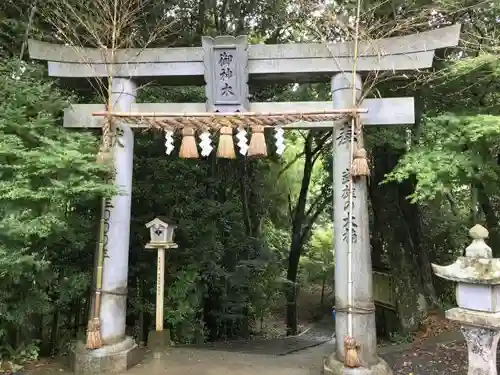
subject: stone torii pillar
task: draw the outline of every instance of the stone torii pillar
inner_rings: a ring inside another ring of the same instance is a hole
[[[82,343],[77,343],[71,357],[72,367],[76,373],[100,375],[105,372],[123,372],[141,359],[136,343],[132,338],[125,335],[126,323],[127,290],[130,230],[134,137],[131,128],[124,122],[118,124],[119,128],[117,139],[112,148],[115,173],[114,178],[114,183],[120,194],[107,201],[104,212],[104,219],[105,223],[104,234],[105,255],[103,268],[102,291],[100,314],[101,334],[104,344],[102,348],[90,351],[85,349]],[[133,80],[127,78],[113,77],[110,95],[110,104],[115,111],[130,111],[135,102],[136,94],[136,86]]]
[[[120,129],[117,141],[113,146],[115,177],[115,184],[120,193],[112,198],[105,207],[105,246],[106,256],[104,260],[101,310],[100,314],[101,324],[101,334],[105,345],[115,344],[125,340],[127,289],[131,208],[133,160],[134,134],[126,123],[122,122],[118,125]],[[130,111],[136,97],[136,85],[131,79],[114,77],[112,81],[112,91],[110,95],[110,101],[115,111]]]
[[[362,368],[350,370],[357,374],[393,374],[387,363],[378,357],[376,352],[377,344],[373,295],[372,266],[369,236],[369,222],[366,177],[362,177],[353,184],[352,205],[352,262],[354,271],[352,277],[352,313],[353,335],[360,347],[359,356]],[[351,159],[350,151],[351,121],[346,122],[334,128],[334,179],[333,183],[334,187],[335,288],[335,309],[336,351],[326,359],[324,367],[324,374],[344,374],[344,337],[348,336],[348,309],[349,305],[348,286],[349,281],[348,268],[348,232],[347,221],[349,217],[348,203]],[[331,84],[333,108],[348,108],[353,107],[353,90],[357,101],[360,97],[362,82],[359,74],[354,75],[350,72],[343,72],[332,77]]]

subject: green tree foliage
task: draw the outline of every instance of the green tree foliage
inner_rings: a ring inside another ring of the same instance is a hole
[[[29,336],[36,337],[35,330],[43,330],[44,316],[76,298],[81,298],[89,285],[89,270],[77,260],[87,244],[83,237],[94,232],[92,221],[95,217],[87,215],[89,203],[99,196],[109,196],[115,189],[105,183],[110,171],[94,163],[97,144],[95,137],[89,134],[71,132],[60,127],[62,111],[69,103],[68,98],[41,74],[43,67],[10,60],[1,60],[0,65],[0,94],[2,98],[0,105],[0,266],[0,350],[21,344],[19,340]]]
[[[300,260],[301,271],[305,278],[304,285],[321,285],[320,305],[323,306],[326,301],[327,288],[331,286],[329,281],[334,278],[334,254],[332,250],[334,248],[333,239],[333,233],[329,224],[326,226],[316,226],[313,231],[305,253]]]
[[[463,37],[460,47],[449,53],[441,63],[441,69],[417,81],[417,90],[423,95],[420,99],[421,110],[419,128],[410,150],[401,160],[398,166],[388,177],[388,181],[402,181],[410,177],[415,178],[415,188],[410,197],[413,201],[425,205],[429,204],[442,205],[451,217],[450,222],[461,221],[466,227],[478,221],[486,225],[492,233],[491,241],[495,250],[500,244],[496,187],[500,177],[498,146],[500,124],[498,107],[499,67],[497,52],[500,45],[498,17],[499,2],[491,1],[475,4],[465,1],[440,1],[435,16],[443,21],[450,20],[463,22]]]

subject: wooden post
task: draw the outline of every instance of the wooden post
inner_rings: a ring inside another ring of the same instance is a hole
[[[155,249],[157,252],[157,275],[156,298],[156,332],[162,332],[164,327],[164,293],[165,271],[165,250],[171,248],[177,248],[177,244],[172,242],[173,232],[176,227],[173,223],[169,222],[168,219],[157,217],[144,225],[150,230],[150,242],[146,245],[146,249]]]
[[[146,249],[155,249],[157,252],[157,269],[156,302],[156,325],[155,330],[151,330],[148,335],[148,346],[153,352],[155,358],[161,358],[165,349],[171,345],[170,333],[168,329],[164,329],[164,295],[165,273],[165,253],[167,249],[175,248],[179,247],[176,243],[167,241],[152,241],[146,245]],[[161,228],[158,225],[162,226],[164,223],[155,219],[147,225],[152,231],[152,240],[156,239],[153,236],[157,236],[156,240],[166,234],[164,233],[166,232],[158,229],[166,229],[166,225]],[[152,224],[158,224],[155,226]]]
[[[165,248],[158,248],[157,263],[157,282],[156,305],[156,331],[163,331],[164,314],[164,290],[165,268]]]

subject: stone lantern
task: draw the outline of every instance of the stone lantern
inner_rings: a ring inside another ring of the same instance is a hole
[[[500,259],[492,257],[492,249],[484,242],[488,237],[488,231],[480,225],[475,225],[469,232],[473,240],[466,250],[465,256],[459,257],[452,265],[444,266],[432,265],[435,274],[442,278],[457,282],[456,293],[456,300],[458,307],[446,311],[446,317],[451,320],[458,321],[463,325],[461,329],[467,343],[468,349],[469,366],[468,375],[496,375],[496,350],[500,335]]]

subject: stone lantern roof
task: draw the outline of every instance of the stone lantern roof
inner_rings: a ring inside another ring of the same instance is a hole
[[[489,234],[486,228],[480,225],[476,225],[470,229],[469,233],[473,240],[471,244],[467,247],[465,256],[459,257],[453,264],[446,266],[440,266],[432,263],[433,272],[439,277],[461,283],[465,283],[489,285],[500,285],[500,259],[492,258],[492,250],[485,242]]]

